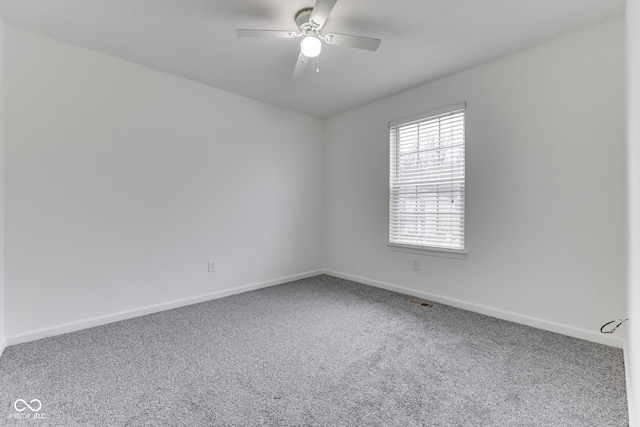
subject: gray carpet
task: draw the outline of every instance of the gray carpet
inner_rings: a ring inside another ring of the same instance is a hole
[[[327,276],[308,279],[7,348],[0,361],[0,426],[22,426],[474,426],[628,426],[622,350],[554,334],[441,305],[428,308],[407,303],[407,296]],[[42,409],[35,413],[19,402],[20,413],[12,407],[17,399],[41,401]],[[30,415],[28,419],[16,419],[18,413]]]

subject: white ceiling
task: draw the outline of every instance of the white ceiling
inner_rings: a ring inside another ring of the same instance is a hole
[[[290,79],[299,51],[299,39],[240,39],[235,36],[235,28],[296,30],[294,15],[300,8],[313,6],[313,0],[0,0],[0,12],[6,24],[29,30],[218,88],[322,118],[328,117],[511,53],[623,15],[625,0],[339,0],[326,23],[325,31],[380,38],[382,42],[377,52],[325,45],[319,59],[320,73],[315,73],[315,59],[299,80]]]

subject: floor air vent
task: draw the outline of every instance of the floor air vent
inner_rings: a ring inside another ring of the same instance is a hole
[[[409,300],[409,304],[410,303],[423,306],[428,308],[432,308],[434,305],[435,304],[428,303],[426,302],[413,299]]]

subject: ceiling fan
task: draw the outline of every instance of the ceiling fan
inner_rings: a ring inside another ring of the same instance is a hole
[[[297,12],[294,18],[299,32],[284,30],[271,30],[237,29],[235,34],[239,37],[268,38],[297,38],[302,37],[300,53],[291,79],[299,78],[305,69],[309,58],[318,56],[322,48],[322,41],[328,44],[350,47],[372,51],[376,51],[380,44],[380,39],[335,33],[323,33],[324,25],[337,0],[317,0],[313,8],[304,8]]]

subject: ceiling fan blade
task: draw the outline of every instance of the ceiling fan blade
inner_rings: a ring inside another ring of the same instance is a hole
[[[329,33],[324,36],[325,42],[329,44],[349,47],[367,50],[372,51],[376,51],[380,44],[381,40],[379,39],[364,37],[349,35],[333,33]]]
[[[266,30],[244,29],[236,29],[236,33],[237,37],[242,37],[265,38],[294,38],[298,35],[295,32],[286,30]]]
[[[330,13],[336,4],[337,0],[316,0],[316,1],[309,19],[309,22],[316,28],[322,28],[324,25]]]
[[[291,78],[296,79],[300,77],[306,68],[308,61],[309,63],[309,58],[304,55],[301,51],[297,60],[295,68],[293,74]]]

